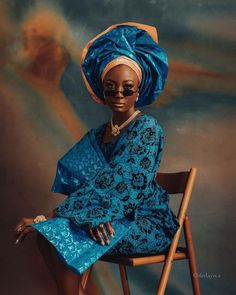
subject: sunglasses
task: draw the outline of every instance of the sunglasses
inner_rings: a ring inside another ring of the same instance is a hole
[[[105,90],[104,92],[104,96],[109,97],[115,97],[118,92],[122,93],[122,94],[124,97],[131,96],[135,93],[138,92],[130,89],[125,89],[124,91],[112,90]]]

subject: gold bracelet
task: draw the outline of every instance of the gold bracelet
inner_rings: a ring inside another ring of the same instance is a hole
[[[47,220],[45,216],[43,215],[39,215],[35,217],[33,221],[35,222],[33,223],[38,223],[44,221],[46,221]]]

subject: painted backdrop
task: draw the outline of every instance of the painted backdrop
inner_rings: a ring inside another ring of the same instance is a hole
[[[26,238],[22,245],[15,245],[13,229],[21,217],[30,217],[50,212],[65,197],[50,192],[58,158],[62,155],[88,130],[110,119],[111,111],[91,100],[83,83],[79,67],[79,58],[83,47],[92,37],[112,24],[127,21],[143,22],[158,27],[160,45],[167,50],[170,65],[168,79],[165,90],[156,103],[140,110],[157,118],[165,131],[165,146],[160,171],[169,173],[194,167],[198,169],[197,179],[189,209],[191,218],[202,294],[235,294],[235,221],[235,150],[235,111],[236,107],[235,92],[235,56],[236,26],[234,14],[236,5],[234,0],[191,0],[187,1],[161,0],[138,1],[112,0],[51,1],[9,0],[0,3],[0,64],[1,176],[1,274],[0,293],[8,295],[19,294],[29,295],[55,294],[55,286],[37,249],[33,235]],[[98,262],[93,273],[92,294],[122,294],[117,267]],[[161,266],[152,265],[128,269],[132,292],[137,295],[154,293],[161,270]],[[170,295],[191,294],[191,285],[186,261],[174,263],[166,294]],[[172,209],[177,209],[177,202],[173,199]]]

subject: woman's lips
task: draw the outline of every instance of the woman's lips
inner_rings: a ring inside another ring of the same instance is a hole
[[[116,102],[111,104],[114,106],[120,106],[118,107],[124,106],[124,103],[120,103]]]

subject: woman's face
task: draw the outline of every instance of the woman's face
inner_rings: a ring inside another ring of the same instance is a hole
[[[103,91],[110,90],[116,90],[115,96],[104,95],[105,102],[112,111],[121,112],[126,112],[132,108],[133,108],[137,97],[138,91],[138,86],[139,82],[136,74],[129,66],[125,65],[117,65],[108,72],[105,76],[103,82]],[[132,90],[135,92],[129,96],[123,96],[123,91],[128,89],[128,90]]]

